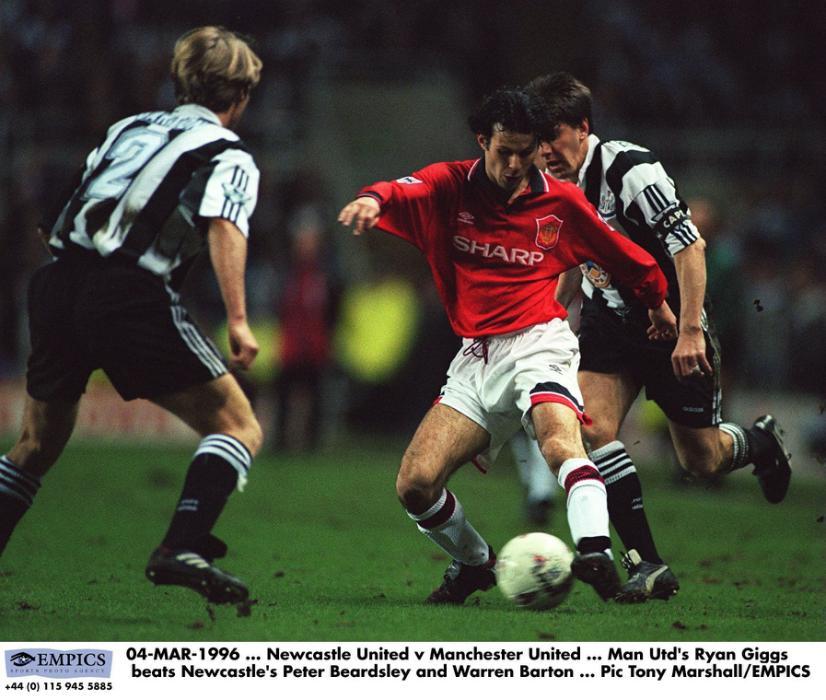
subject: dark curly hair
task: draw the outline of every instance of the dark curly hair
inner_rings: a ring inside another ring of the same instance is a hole
[[[473,133],[482,135],[486,140],[491,140],[494,130],[525,134],[533,134],[539,138],[548,119],[547,110],[543,102],[537,95],[520,88],[501,88],[485,97],[477,111],[468,118],[468,123]]]

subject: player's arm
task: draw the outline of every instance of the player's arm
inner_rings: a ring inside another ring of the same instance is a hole
[[[676,318],[666,301],[667,281],[655,259],[641,247],[623,236],[603,221],[584,197],[572,201],[571,211],[575,233],[571,236],[576,263],[593,260],[603,267],[621,284],[631,289],[634,294],[649,310],[649,317],[652,324],[647,331],[649,339],[656,340],[674,339],[677,335]]]
[[[247,239],[238,227],[230,221],[222,218],[214,218],[210,220],[207,234],[210,257],[227,314],[228,333],[231,365],[243,369],[248,369],[258,353],[259,346],[248,324],[246,309],[244,273],[245,273],[247,253]]]
[[[192,214],[193,220],[205,225],[210,256],[227,314],[228,334],[231,366],[247,370],[258,352],[258,345],[248,325],[246,307],[244,274],[246,265],[249,222],[257,201],[259,172],[250,155],[240,142],[221,153],[197,170],[180,196],[181,205]]]
[[[650,228],[659,239],[674,261],[679,287],[681,309],[679,323],[679,336],[672,357],[673,370],[678,379],[712,374],[712,368],[706,357],[706,344],[701,322],[706,285],[705,243],[691,220],[689,211],[678,195],[673,182],[667,175],[660,163],[656,162],[647,169],[641,170],[631,183],[636,194],[623,204],[627,215]]]
[[[706,285],[705,241],[701,238],[684,248],[673,257],[680,291],[681,309],[679,323],[679,336],[675,349],[672,354],[672,364],[675,375],[679,378],[685,379],[695,375],[711,375],[713,370],[706,356],[706,343],[701,321]]]
[[[568,308],[574,300],[581,289],[582,277],[582,273],[579,267],[575,267],[561,274],[558,280],[555,296],[557,302],[565,308]]]
[[[358,197],[346,205],[341,211],[338,216],[338,222],[347,227],[352,226],[354,235],[360,235],[377,224],[381,214],[381,209],[379,201],[372,196],[365,195]]]
[[[355,199],[342,209],[338,217],[338,222],[347,227],[352,226],[354,233],[358,235],[371,228],[376,227],[400,237],[421,248],[424,242],[422,238],[430,228],[427,224],[431,221],[438,194],[451,183],[452,171],[448,164],[439,163],[427,167],[408,176],[389,182],[378,182],[363,188]]]

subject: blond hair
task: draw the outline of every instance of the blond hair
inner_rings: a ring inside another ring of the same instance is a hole
[[[171,66],[171,74],[178,103],[195,103],[206,107],[217,113],[225,112],[233,104],[243,99],[259,83],[262,62],[243,37],[220,26],[205,26],[188,31],[176,41]]]

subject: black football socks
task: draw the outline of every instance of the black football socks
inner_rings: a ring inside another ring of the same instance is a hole
[[[170,526],[163,540],[163,546],[172,549],[191,549],[202,554],[198,551],[214,526],[236,484],[243,490],[252,458],[246,447],[234,437],[222,434],[213,434],[204,438],[195,453],[189,468],[181,495]]]
[[[32,504],[35,496],[40,487],[40,479],[22,470],[3,454],[0,458],[0,553],[1,555],[17,524]]]

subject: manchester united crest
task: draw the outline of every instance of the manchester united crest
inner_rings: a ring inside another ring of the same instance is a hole
[[[549,250],[553,248],[557,245],[561,228],[563,224],[563,220],[552,214],[538,219],[536,219],[537,231],[535,242],[538,247],[545,250]]]

